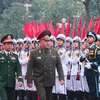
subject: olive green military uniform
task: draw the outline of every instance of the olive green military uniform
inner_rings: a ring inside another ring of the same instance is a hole
[[[0,54],[0,100],[14,100],[14,96],[15,82],[15,76],[16,78],[15,73],[16,73],[18,77],[18,79],[21,83],[22,82],[22,78],[21,67],[19,63],[18,56],[12,52],[9,53],[9,56],[7,56],[7,55],[3,50]]]
[[[55,83],[55,68],[56,66],[59,76],[59,80],[64,80],[64,76],[61,63],[60,58],[56,50],[52,49],[50,49],[44,50],[44,49],[40,47],[40,48],[37,49],[31,52],[28,64],[28,68],[27,73],[28,81],[27,79],[28,84],[31,83],[32,83],[32,77],[34,77],[34,81],[37,89],[37,91],[40,97],[40,100],[52,100],[48,97],[50,97],[52,89],[52,87]],[[47,93],[45,93],[45,90],[47,90]],[[33,76],[32,74],[33,72]]]

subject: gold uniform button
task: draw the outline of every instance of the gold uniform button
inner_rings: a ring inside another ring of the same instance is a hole
[[[10,74],[7,75],[10,76]]]

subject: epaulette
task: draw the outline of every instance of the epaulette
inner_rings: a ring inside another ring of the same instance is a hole
[[[100,47],[98,47],[96,44],[96,48],[99,48],[100,48]]]
[[[11,51],[11,54],[14,54],[18,56],[18,54],[14,53],[16,52]]]
[[[49,49],[50,54],[53,52],[51,51],[53,50]]]
[[[98,47],[97,46],[94,52],[94,57],[96,60],[96,54],[99,54],[100,56],[100,48]]]
[[[1,54],[4,54],[4,51],[1,51]]]

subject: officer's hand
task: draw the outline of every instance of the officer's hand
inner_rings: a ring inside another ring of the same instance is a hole
[[[84,68],[91,69],[91,67],[90,63],[88,63],[84,66],[86,67]]]
[[[27,84],[28,87],[31,88],[32,87],[32,83]]]
[[[60,84],[63,85],[64,84],[64,80],[60,80]]]
[[[19,87],[22,87],[23,83],[22,82],[18,82]]]
[[[89,50],[87,48],[82,55],[83,59],[84,58],[89,54]]]

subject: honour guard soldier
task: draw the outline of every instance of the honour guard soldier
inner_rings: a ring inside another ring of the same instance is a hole
[[[38,42],[37,38],[33,38],[31,42],[32,44],[31,45],[31,49],[35,49],[39,47],[39,40]]]
[[[55,48],[56,46],[56,39],[52,34],[50,37],[50,46],[51,48]]]
[[[73,97],[76,98],[78,99],[76,100],[80,100],[82,87],[81,88],[80,75],[80,69],[79,58],[81,54],[80,48],[81,42],[81,41],[80,37],[76,36],[75,36],[73,40],[72,50],[71,57],[71,61],[70,59],[71,63],[71,77],[73,92]]]
[[[65,55],[66,53],[65,44],[66,38],[64,34],[59,34],[57,37],[57,47],[58,53],[60,57],[61,61],[64,74],[64,79],[65,83],[63,85],[59,84],[59,80],[57,70],[56,71],[56,79],[55,86],[53,88],[53,95],[56,95],[54,99],[55,100],[56,100],[58,95],[59,99],[60,100],[66,100],[66,92],[67,94],[66,89],[66,84],[67,70],[67,66],[66,65],[67,59]]]
[[[85,69],[85,74],[89,88],[89,94],[90,92],[88,100],[98,100],[99,94],[98,88],[99,90],[98,83],[99,74],[98,71],[98,66],[100,66],[100,49],[96,47],[95,42],[97,41],[97,37],[95,33],[96,32],[90,31],[87,33],[87,40],[89,44],[89,48],[85,50],[85,53],[81,56],[80,61],[85,63],[85,67],[84,65]]]
[[[87,82],[86,77],[84,74],[84,63],[80,62],[81,71],[80,74],[80,78],[82,89],[82,93],[86,100],[88,100],[88,96],[89,90]],[[87,48],[87,44],[86,41],[85,43],[86,39],[83,39],[82,42],[80,49],[81,49],[81,57],[83,53],[84,55],[84,53]]]
[[[15,53],[12,52],[13,46],[13,36],[10,34],[5,35],[1,40],[2,45],[3,43],[4,52],[3,50],[0,54],[0,100],[15,100],[15,76],[16,78],[15,73],[16,73],[18,78],[18,82],[19,86],[22,86],[22,80],[23,82],[22,78],[21,67],[19,62],[18,57]]]
[[[28,62],[29,50],[29,44],[31,40],[29,38],[25,37],[23,41],[23,50],[21,49],[22,50],[18,52],[19,54],[19,59],[21,66],[22,75],[23,79],[23,86],[21,87],[19,87],[19,100],[24,100],[26,97],[26,93],[27,85],[26,78],[27,66]]]
[[[67,78],[66,76],[67,80],[66,87],[67,88],[67,92],[68,100],[73,100],[73,91],[71,77],[71,73],[70,75],[71,69],[71,60],[70,62],[71,58],[72,46],[73,41],[71,37],[67,37],[66,40],[66,51],[67,61],[66,59],[67,63],[67,68],[68,66],[67,74]]]
[[[39,35],[37,39],[41,40],[40,41],[40,47],[38,49],[34,50],[31,52],[28,64],[27,77],[28,77],[27,82],[28,86],[31,87],[32,87],[32,77],[34,77],[34,82],[36,86],[37,92],[40,98],[40,100],[51,100],[52,88],[54,86],[55,82],[55,67],[56,67],[58,72],[60,84],[61,83],[63,86],[64,82],[64,77],[61,63],[60,58],[56,50],[52,48],[52,50],[49,45],[50,39],[49,37],[51,36],[51,32],[48,30],[43,31],[40,35]]]
[[[100,35],[98,34],[97,33],[97,38],[96,45],[99,49],[100,47]],[[100,74],[99,76],[99,98],[100,96]],[[99,74],[100,72],[100,65],[98,68]]]

